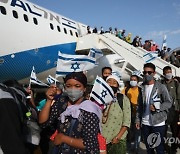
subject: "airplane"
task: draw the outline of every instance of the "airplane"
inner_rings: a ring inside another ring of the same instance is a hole
[[[75,21],[48,10],[30,2],[25,0],[0,0],[0,18],[1,24],[0,35],[1,33],[0,42],[1,42],[0,49],[0,68],[1,72],[0,81],[1,82],[8,79],[14,78],[18,80],[22,83],[28,83],[31,71],[33,66],[35,67],[38,79],[45,82],[48,75],[54,76],[56,71],[56,67],[58,51],[68,54],[77,54],[75,50],[77,41],[79,37],[87,34],[87,25]],[[115,67],[113,62],[123,58],[119,56],[108,55],[101,58],[100,65],[95,70],[92,74],[88,74],[89,78],[89,82],[93,81],[97,74],[101,75],[101,67],[108,66]]]
[[[85,48],[80,46],[83,41],[87,46],[94,41],[95,44],[100,43],[104,43],[99,45],[103,50],[104,56],[100,58],[98,66],[93,69],[88,71],[87,76],[89,84],[93,82],[97,75],[101,76],[101,69],[105,66],[110,66],[115,71],[119,71],[121,75],[121,80],[128,80],[133,70],[138,70],[142,71],[143,62],[142,57],[146,52],[145,50],[136,48],[108,33],[109,40],[106,35],[105,35],[97,39],[98,36],[94,37],[93,34],[87,35],[87,25],[80,23],[51,11],[25,0],[0,0],[0,19],[1,23],[0,34],[1,34],[0,41],[1,42],[0,49],[0,69],[1,73],[0,78],[0,82],[13,78],[24,84],[28,84],[33,65],[36,71],[38,79],[46,83],[46,78],[50,75],[55,77],[58,54],[59,51],[66,54],[88,54],[90,48]],[[168,64],[160,59],[157,62],[159,75],[162,74],[162,67]],[[173,68],[173,73],[180,75],[178,68]],[[87,41],[81,39],[81,38],[88,39]],[[120,50],[123,53],[119,53]]]

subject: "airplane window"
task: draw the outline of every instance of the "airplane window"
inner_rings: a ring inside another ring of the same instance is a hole
[[[18,14],[15,10],[11,11],[13,12],[13,17],[17,19],[18,18]]]
[[[67,34],[67,31],[65,27],[64,29],[64,33]]]
[[[33,21],[36,26],[38,23],[37,19],[34,17],[33,16]]]
[[[57,30],[60,32],[61,31],[59,26],[57,26]]]
[[[23,16],[24,16],[24,19],[27,23],[29,21],[28,17],[25,13]]]
[[[72,30],[70,30],[70,34],[73,36]]]
[[[76,37],[78,37],[78,33],[76,32],[75,31]]]
[[[6,11],[5,7],[1,6],[0,5],[0,10],[3,15],[6,15]]]
[[[50,23],[50,27],[53,31],[54,29],[54,27],[52,23]]]

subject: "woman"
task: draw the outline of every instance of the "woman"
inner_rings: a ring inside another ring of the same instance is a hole
[[[81,153],[85,154],[88,153],[93,153],[91,154],[99,153],[99,148],[97,136],[99,131],[99,125],[101,114],[100,108],[96,104],[89,100],[85,100],[84,95],[86,88],[87,83],[87,79],[85,75],[81,72],[74,72],[67,75],[64,80],[65,84],[65,93],[54,103],[52,107],[51,106],[52,100],[54,99],[55,89],[50,88],[47,92],[47,101],[44,107],[40,113],[39,121],[42,125],[42,127],[50,127],[55,126],[53,127],[59,131],[54,140],[54,143],[58,148],[53,149],[54,151],[50,153],[70,153],[68,154]]]
[[[110,85],[114,92],[115,99],[111,102],[111,104],[107,106],[107,107],[103,113],[102,126],[102,134],[106,139],[107,146],[107,150],[109,154],[126,154],[126,142],[127,130],[130,126],[131,120],[131,112],[129,99],[125,96],[123,96],[121,95],[123,94],[118,93],[118,91],[120,83],[120,79],[115,75],[111,75],[107,77],[106,82]],[[124,98],[122,99],[116,99],[121,97],[118,96],[121,96]]]

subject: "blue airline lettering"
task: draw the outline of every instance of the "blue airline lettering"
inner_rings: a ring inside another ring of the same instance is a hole
[[[24,11],[28,11],[27,10],[23,2],[19,0],[12,0],[11,2],[11,6],[16,7],[14,6],[19,6],[19,7],[23,8]],[[17,4],[17,2],[20,2],[20,4]]]
[[[43,15],[33,10],[28,3],[23,3],[23,1],[19,0],[11,0],[11,4],[10,5],[14,7],[18,6],[19,7],[23,9],[24,11],[28,11],[33,14],[38,16],[42,16]],[[59,24],[60,22],[60,20],[58,15],[55,15],[51,13],[49,13],[50,20],[53,21],[55,19]],[[42,11],[43,11],[44,14],[44,18],[47,19],[48,19],[48,14],[45,10],[41,9],[34,5],[33,4],[35,10],[36,9]],[[0,0],[0,2],[7,3],[8,3],[9,0]]]
[[[32,11],[32,10],[27,2],[26,4],[29,10],[29,12],[38,16],[42,16],[42,15],[36,12]]]

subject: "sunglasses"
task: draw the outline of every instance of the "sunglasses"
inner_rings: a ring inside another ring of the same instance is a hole
[[[155,72],[149,71],[143,71],[143,74],[146,75],[146,74],[150,75]]]

